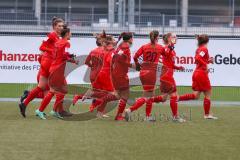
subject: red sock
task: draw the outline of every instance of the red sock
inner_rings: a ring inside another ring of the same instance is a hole
[[[96,98],[101,98],[107,95],[108,94],[102,91],[93,91],[93,94],[92,92],[91,97]]]
[[[172,112],[173,117],[179,116],[178,115],[178,109],[177,96],[172,96],[170,99],[170,105]]]
[[[138,98],[136,102],[130,107],[131,112],[136,110],[142,106],[146,101],[145,98]]]
[[[105,102],[101,103],[101,104],[97,109],[98,112],[104,112],[105,108],[107,103],[103,103]]]
[[[111,94],[108,94],[101,99],[102,101],[107,103],[113,101],[114,101],[118,99],[115,95]]]
[[[97,106],[101,104],[103,102],[101,100],[97,99],[93,99],[92,104],[92,105]]]
[[[82,99],[83,95],[82,94],[80,95],[76,95],[76,98],[77,100]]]
[[[43,112],[47,106],[50,102],[52,98],[54,95],[54,93],[49,91],[42,101],[40,107],[39,106],[39,111]]]
[[[156,96],[152,98],[153,102],[160,103],[158,102],[163,102],[163,97],[161,96]]]
[[[148,118],[151,114],[152,108],[152,103],[153,103],[152,99],[148,99],[146,102],[146,115]]]
[[[39,92],[36,98],[40,98],[43,99],[44,97],[44,91],[40,91],[42,92]]]
[[[120,99],[118,107],[117,116],[122,116],[122,114],[126,106],[127,101],[124,99]]]
[[[89,108],[90,112],[93,112],[96,107],[97,107],[102,103],[103,103],[101,100],[97,99],[93,99],[92,103]]]
[[[26,106],[35,98],[36,98],[39,92],[42,92],[42,89],[39,87],[37,87],[32,90],[31,91],[27,97],[24,102],[25,107]]]
[[[62,112],[63,110],[63,106],[64,96],[66,95],[58,93],[56,95],[56,99],[54,105],[53,110],[58,112]]]
[[[210,111],[211,103],[210,99],[204,98],[204,109],[205,115],[208,115]]]
[[[179,96],[179,97],[178,101],[182,101],[193,100],[196,98],[195,94],[187,94],[183,95]]]

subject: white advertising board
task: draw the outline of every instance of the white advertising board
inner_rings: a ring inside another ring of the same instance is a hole
[[[38,49],[44,37],[0,36],[0,83],[36,83],[36,76],[39,68],[39,64],[37,60],[38,54],[40,53]],[[210,71],[210,79],[213,86],[240,86],[240,51],[239,40],[211,40],[209,44],[209,52],[212,57],[214,57],[214,65],[209,65]],[[183,72],[175,72],[175,77],[177,85],[182,86],[191,86],[192,80],[192,74],[195,67],[194,60],[194,56],[196,48],[196,39],[179,39],[175,49],[177,54],[176,64],[184,66],[187,69]],[[96,47],[94,38],[79,38],[75,37],[71,39],[71,52],[80,55],[87,55],[92,49]],[[69,84],[82,84],[87,83],[84,79],[87,68],[86,66],[82,66],[74,70],[67,78]],[[148,42],[148,39],[139,38],[135,38],[134,43],[131,49],[133,54],[140,46]],[[131,72],[128,76],[135,77],[139,74]]]

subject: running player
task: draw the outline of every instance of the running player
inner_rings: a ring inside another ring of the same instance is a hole
[[[44,98],[40,106],[36,111],[36,115],[40,118],[42,119],[46,119],[43,111],[50,102],[53,96],[56,95],[56,100],[53,109],[50,113],[53,116],[58,118],[62,118],[62,116],[58,113],[58,109],[62,104],[64,97],[64,96],[67,92],[67,85],[66,80],[64,74],[66,63],[67,62],[76,63],[76,62],[71,54],[69,54],[68,49],[70,48],[70,44],[68,40],[70,39],[71,35],[70,29],[65,26],[64,26],[62,30],[61,35],[62,39],[59,39],[55,44],[55,50],[53,56],[54,59],[49,69],[49,81],[48,79],[50,90],[46,96]]]
[[[213,59],[210,56],[208,52],[208,45],[209,39],[208,35],[199,35],[196,37],[198,42],[198,48],[197,48],[195,56],[196,68],[193,74],[192,79],[192,88],[194,92],[191,94],[187,94],[179,96],[179,101],[185,101],[190,100],[199,99],[201,93],[203,93],[205,97],[204,98],[203,106],[204,108],[204,118],[207,119],[219,119],[211,114],[210,115],[211,101],[211,85],[208,74],[208,64],[209,64],[213,63]]]
[[[145,120],[148,121],[154,121],[153,117],[151,115],[152,107],[152,103],[151,99],[147,99],[147,97],[151,97],[154,95],[154,91],[156,80],[157,71],[157,67],[160,57],[164,52],[164,48],[159,44],[158,45],[159,36],[159,32],[157,31],[154,31],[150,32],[150,40],[151,42],[142,46],[135,54],[134,59],[136,65],[136,69],[141,71],[140,72],[140,79],[143,86],[143,97],[142,97],[138,99],[137,100],[134,105],[124,111],[126,113],[125,117],[127,120],[129,116],[128,116],[131,112],[136,110],[146,103],[146,116]],[[141,56],[143,56],[143,62],[140,66],[140,62],[137,59]]]
[[[106,34],[104,30],[103,33],[94,35],[96,36],[96,42],[97,48],[93,49],[87,57],[85,61],[85,64],[89,67],[91,68],[90,75],[90,80],[92,87],[92,88],[97,90],[99,88],[98,85],[99,84],[94,83],[94,82],[100,71],[102,67],[103,63],[103,58],[104,56],[102,42]],[[90,110],[91,112],[102,102],[97,99],[93,99],[92,103],[90,106]],[[79,99],[82,99],[83,95],[79,94],[81,95],[75,95],[73,101],[73,105],[75,105]]]
[[[111,35],[106,35],[106,36],[103,41],[103,65],[98,75],[95,80],[92,84],[96,89],[91,90],[89,94],[88,92],[83,96],[86,97],[97,98],[102,101],[101,102],[101,103],[98,107],[97,117],[101,118],[103,117],[104,118],[108,117],[108,116],[104,114],[104,110],[107,103],[114,100],[117,100],[118,98],[113,86],[112,82],[111,73],[111,65],[112,57],[115,51],[114,47],[116,46],[116,43],[114,39]]]
[[[133,34],[130,32],[123,32],[119,37],[118,41],[121,41],[119,40],[123,39],[123,42],[119,45],[114,54],[112,60],[111,68],[111,72],[112,80],[114,88],[119,96],[120,97],[117,114],[116,115],[115,120],[124,120],[122,114],[126,106],[127,101],[129,97],[129,79],[127,74],[128,74],[129,67],[132,67],[131,60],[131,55],[130,48],[133,42]]]
[[[40,47],[40,51],[42,52],[40,58],[40,62],[39,81],[38,86],[31,90],[26,99],[25,100],[21,99],[22,101],[19,105],[21,115],[24,117],[26,117],[25,113],[27,105],[42,92],[44,92],[47,88],[49,73],[49,69],[53,60],[53,52],[55,43],[58,41],[60,34],[63,28],[64,22],[61,18],[54,17],[52,21],[53,32],[52,30],[52,32],[48,34],[47,39],[43,41]]]
[[[168,96],[170,96],[170,106],[172,111],[173,121],[182,123],[186,121],[180,117],[178,113],[178,105],[177,101],[178,97],[175,80],[173,76],[174,74],[174,70],[184,70],[184,67],[175,65],[176,51],[175,53],[174,47],[177,42],[177,36],[172,33],[168,33],[163,36],[163,40],[165,45],[165,51],[162,55],[162,61],[163,65],[161,74],[160,79],[160,89],[162,94],[161,96],[157,96],[150,98],[152,102],[156,102],[157,103],[166,101]]]

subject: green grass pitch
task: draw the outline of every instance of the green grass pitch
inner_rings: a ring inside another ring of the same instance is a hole
[[[87,121],[65,121],[52,118],[48,116],[48,120],[40,120],[34,115],[34,111],[39,104],[34,102],[28,107],[26,120],[19,115],[17,104],[12,102],[0,102],[0,160],[67,160],[122,160],[195,160],[236,160],[240,159],[240,107],[221,107],[215,106],[211,109],[220,119],[215,121],[209,120],[204,120],[202,117],[203,111],[202,107],[191,106],[193,107],[180,106],[180,113],[191,114],[191,119],[184,124],[173,123],[172,121],[164,120],[158,120],[154,123],[150,123],[137,121],[129,122],[115,122],[113,118],[116,110],[109,113],[112,117],[105,119],[95,119]],[[170,116],[170,110],[168,105],[155,105],[153,113],[157,114],[162,113]],[[71,109],[75,111],[82,111],[87,110],[87,105],[79,105]],[[144,108],[135,114],[144,114]],[[51,106],[49,106],[46,113],[50,112]]]
[[[212,100],[223,101],[240,101],[240,87],[213,87],[212,92]],[[25,89],[30,89],[36,86],[36,84],[0,84],[0,98],[15,98],[19,97]],[[78,86],[80,85],[69,85],[69,93],[70,95],[78,92],[83,93],[88,87],[88,85],[81,85],[81,87]],[[179,94],[189,93],[193,92],[192,91],[191,87],[177,87]],[[142,88],[137,86],[138,87],[134,87],[133,86],[134,90],[139,90]],[[141,92],[140,92],[135,95],[134,96],[134,97],[141,96]],[[159,89],[157,89],[155,94],[159,94]],[[83,88],[86,87],[85,89]]]

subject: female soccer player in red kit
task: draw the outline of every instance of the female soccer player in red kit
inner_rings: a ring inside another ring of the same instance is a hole
[[[120,98],[118,108],[117,114],[115,118],[115,120],[124,120],[122,114],[126,106],[127,101],[129,97],[129,79],[127,74],[128,74],[129,67],[132,67],[131,61],[131,57],[130,46],[131,46],[133,41],[133,37],[132,33],[128,32],[123,32],[119,37],[118,41],[121,41],[119,40],[123,39],[123,42],[119,45],[114,54],[112,58],[111,71],[112,80],[114,88]]]
[[[37,97],[39,93],[45,91],[47,87],[48,82],[49,72],[50,67],[53,60],[53,56],[54,46],[55,44],[58,40],[61,32],[63,28],[64,22],[61,18],[53,18],[52,22],[53,30],[52,32],[48,34],[47,39],[43,41],[40,47],[40,51],[42,51],[40,62],[39,81],[38,86],[30,91],[29,95],[27,97],[23,102],[19,104],[20,111],[22,116],[24,117],[26,116],[25,113],[27,105],[35,98]]]
[[[114,47],[116,44],[115,40],[114,39],[111,35],[106,35],[102,42],[103,46],[103,64],[101,69],[97,76],[92,84],[94,87],[91,91],[90,89],[89,92],[85,93],[83,100],[87,97],[96,98],[97,98],[101,101],[100,105],[96,106],[98,109],[97,117],[104,117],[102,118],[109,117],[103,113],[106,105],[109,101],[115,100],[117,99],[116,96],[112,82],[111,75],[111,66],[112,54],[113,56],[115,50]]]
[[[122,120],[124,119],[122,115],[123,112],[125,108],[129,95],[129,82],[128,75],[127,75],[129,67],[133,67],[130,63],[131,59],[130,50],[130,44],[131,46],[133,40],[133,36],[132,33],[123,32],[119,37],[118,42],[123,38],[123,42],[118,46],[116,50],[113,49],[116,44],[112,36],[107,36],[105,41],[104,42],[104,63],[103,68],[100,73],[99,75],[99,79],[95,82],[99,85],[98,89],[101,88],[100,86],[106,86],[111,87],[111,90],[104,87],[102,87],[102,91],[101,90],[99,98],[102,102],[101,105],[98,109],[99,113],[104,109],[106,104],[111,101],[119,100],[120,98],[117,114],[115,118],[115,120]],[[108,77],[109,73],[112,76]],[[100,74],[102,73],[107,73],[105,74]],[[107,91],[108,92],[103,92],[103,91]]]
[[[185,120],[180,117],[179,118],[178,111],[178,102],[177,104],[178,97],[175,80],[173,76],[174,74],[174,70],[184,70],[184,67],[180,66],[176,66],[175,63],[176,53],[174,49],[174,45],[176,44],[177,40],[177,38],[175,34],[171,33],[167,33],[167,34],[163,36],[163,40],[165,45],[165,51],[162,55],[162,61],[163,65],[161,74],[160,79],[160,88],[162,94],[164,94],[160,96],[156,96],[152,98],[149,98],[153,101],[151,102],[157,102],[157,103],[166,101],[168,96],[170,96],[170,106],[172,111],[173,121],[180,122],[185,122]]]
[[[98,77],[98,75],[103,65],[103,61],[104,53],[103,51],[104,49],[102,45],[103,42],[102,42],[106,34],[104,30],[103,33],[95,35],[96,41],[96,43],[97,47],[90,52],[85,61],[85,64],[91,69],[90,74],[90,81],[93,89],[97,89],[99,88],[99,84],[95,83],[96,77]],[[92,104],[90,107],[90,111],[92,111],[102,102],[97,99],[93,99]],[[73,101],[73,105],[75,105],[79,99],[82,99],[83,95],[75,95]]]
[[[130,107],[131,108],[125,110],[125,117],[127,120],[129,116],[132,111],[136,110],[141,107],[145,102],[146,104],[146,120],[149,121],[153,121],[153,119],[151,116],[152,107],[152,103],[151,99],[147,99],[146,97],[151,97],[154,95],[154,91],[156,80],[157,71],[157,67],[159,60],[160,56],[164,53],[164,49],[159,43],[158,45],[159,33],[158,31],[152,31],[150,34],[150,43],[144,45],[136,52],[134,56],[134,60],[136,65],[136,69],[139,70],[141,65],[140,75],[140,79],[143,86],[143,97],[138,99],[137,100],[134,105]],[[143,63],[140,65],[138,58],[143,55]]]
[[[208,64],[213,63],[213,59],[209,55],[207,46],[209,41],[209,37],[206,35],[198,35],[197,38],[198,44],[198,48],[196,51],[195,58],[196,68],[193,74],[192,79],[192,88],[194,92],[191,94],[187,94],[179,96],[179,101],[185,101],[190,100],[199,99],[201,93],[203,92],[205,97],[204,98],[203,107],[204,105],[204,118],[207,119],[219,119],[210,114],[211,100],[210,101],[211,93],[211,86],[208,74]]]
[[[99,94],[101,102],[102,102],[98,108],[97,118],[98,117],[109,117],[103,113],[106,105],[109,101],[115,100],[117,99],[115,95],[116,95],[112,81],[111,74],[111,65],[112,57],[115,51],[114,47],[116,46],[116,42],[112,35],[106,35],[106,38],[103,39],[103,53],[104,55],[103,60],[103,64],[102,68],[99,73],[98,76],[93,83],[93,85],[97,87],[98,93],[96,94]]]
[[[59,115],[58,110],[59,104],[61,104],[65,94],[67,93],[67,85],[64,74],[66,63],[67,62],[69,62],[76,63],[76,62],[69,53],[68,50],[70,48],[70,44],[68,40],[70,39],[71,35],[70,29],[65,26],[62,30],[61,35],[62,39],[59,39],[55,44],[55,51],[53,55],[54,60],[53,61],[49,69],[49,84],[50,90],[46,96],[44,98],[38,110],[36,110],[36,114],[39,118],[44,119],[46,119],[44,114],[43,112],[46,107],[50,102],[53,96],[56,95],[56,100],[54,106],[53,111],[50,112],[50,114],[58,118],[63,118]]]

